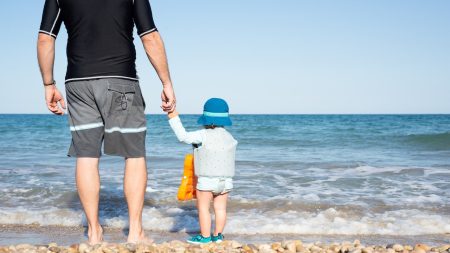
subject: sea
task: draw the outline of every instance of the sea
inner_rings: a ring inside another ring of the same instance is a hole
[[[229,199],[226,233],[251,235],[258,234],[362,235],[418,235],[450,233],[450,115],[232,115],[233,126],[227,128],[238,141],[234,187]],[[86,224],[75,186],[75,160],[66,156],[71,140],[67,117],[50,115],[0,115],[0,224],[15,225],[78,227]],[[165,115],[147,115],[147,161],[149,177],[146,191],[143,223],[145,230],[167,232],[195,232],[199,230],[195,201],[179,202],[176,198],[182,175],[184,155],[192,152],[192,147],[178,142],[170,128]],[[100,214],[102,226],[114,228],[126,228],[128,215],[123,190],[124,162],[122,158],[103,155],[100,164],[101,187]],[[180,115],[187,130],[198,130],[197,115]]]

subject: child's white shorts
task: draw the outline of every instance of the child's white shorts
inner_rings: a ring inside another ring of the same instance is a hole
[[[204,191],[211,191],[214,195],[224,194],[231,191],[233,188],[233,182],[232,178],[226,177],[198,177],[197,184],[197,190]]]

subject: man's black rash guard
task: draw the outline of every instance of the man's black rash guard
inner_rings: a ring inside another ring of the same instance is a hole
[[[157,30],[154,23],[149,0],[46,0],[39,32],[56,38],[63,21],[68,33],[67,53],[68,63],[66,77],[66,82],[78,80],[83,80],[103,78],[121,78],[137,80],[135,61],[136,53],[133,41],[133,29],[135,24],[140,37]]]

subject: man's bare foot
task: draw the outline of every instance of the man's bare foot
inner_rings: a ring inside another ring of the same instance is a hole
[[[128,238],[127,243],[144,244],[151,244],[155,241],[145,236],[145,234],[143,230],[142,230],[137,234],[136,235],[131,232],[129,234]]]
[[[100,224],[99,224],[94,228],[89,226],[88,231],[89,244],[92,245],[94,245],[99,244],[103,242],[103,230]]]

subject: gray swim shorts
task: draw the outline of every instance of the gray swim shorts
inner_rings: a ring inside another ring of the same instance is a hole
[[[110,155],[115,155],[127,158],[132,158],[145,157],[146,118],[144,112],[145,108],[145,104],[138,81],[122,79],[111,78],[107,79],[99,79],[78,81],[74,81],[66,83],[66,91],[70,128],[72,136],[72,142],[67,156],[78,157],[90,157],[97,158],[101,156],[101,148],[104,140],[104,153]]]

